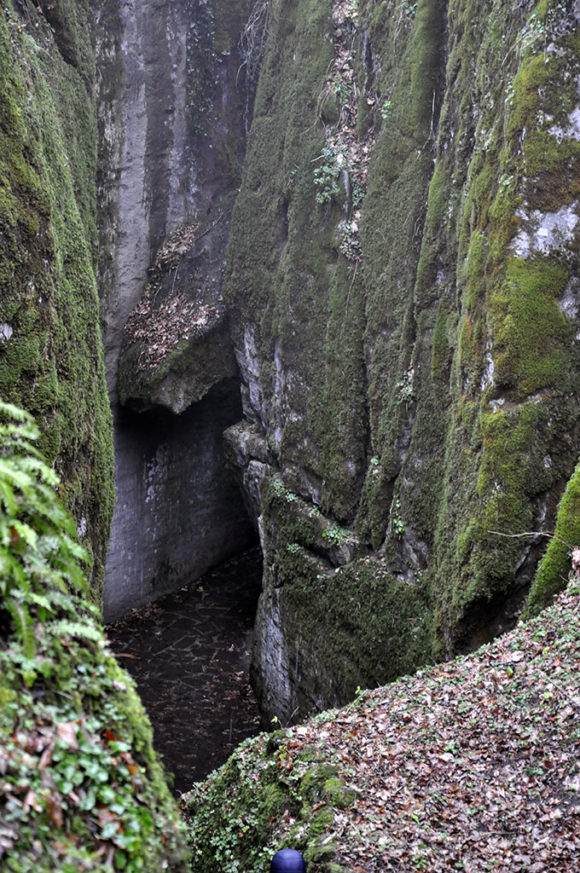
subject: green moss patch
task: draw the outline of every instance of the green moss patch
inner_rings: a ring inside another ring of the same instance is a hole
[[[0,390],[4,398],[27,407],[38,419],[42,434],[42,450],[63,476],[62,497],[86,535],[85,541],[94,561],[93,595],[99,599],[113,499],[111,419],[106,392],[99,325],[99,308],[94,268],[96,259],[96,113],[92,95],[94,65],[84,6],[62,2],[50,5],[54,27],[61,41],[69,47],[63,57],[55,44],[51,28],[40,11],[28,6],[20,18],[9,3],[0,11],[0,80],[3,97],[0,120],[0,321],[8,326],[0,351]]]
[[[279,848],[292,847],[302,852],[308,865],[318,870],[328,870],[335,853],[333,837],[336,814],[353,805],[357,795],[338,775],[338,768],[293,738],[293,732],[278,731],[268,737],[264,735],[244,742],[225,765],[183,797],[183,807],[193,849],[193,869],[202,869],[210,873],[221,873],[225,869],[246,873],[261,873]],[[280,822],[285,823],[281,833]]]
[[[551,602],[554,595],[565,589],[570,571],[570,555],[573,548],[577,547],[580,542],[580,465],[577,466],[567,485],[566,489],[559,505],[556,526],[543,559],[540,563],[525,606],[524,615],[528,617],[535,616]]]

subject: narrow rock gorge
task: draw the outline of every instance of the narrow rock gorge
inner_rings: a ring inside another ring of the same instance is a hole
[[[357,687],[378,686],[422,665],[475,649],[549,603],[568,577],[570,548],[580,540],[579,396],[580,304],[580,4],[575,0],[144,0],[0,1],[0,384],[3,398],[31,410],[41,427],[41,449],[62,478],[59,495],[76,520],[78,535],[92,555],[92,592],[110,620],[191,580],[260,539],[264,564],[251,673],[266,719],[292,720],[351,699]],[[105,561],[112,505],[113,425],[117,498]]]
[[[136,4],[97,3],[94,11],[101,152],[99,187],[101,247],[102,324],[108,385],[115,428],[116,500],[106,572],[104,615],[109,620],[201,576],[206,570],[252,544],[256,535],[231,472],[224,465],[222,432],[241,418],[239,381],[221,288],[231,211],[243,157],[248,94],[239,47],[240,31],[249,11],[240,4],[227,4],[219,20],[212,6],[195,0]]]

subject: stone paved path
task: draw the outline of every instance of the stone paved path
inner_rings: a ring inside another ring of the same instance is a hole
[[[259,549],[254,549],[213,570],[192,585],[162,599],[105,628],[119,663],[134,677],[154,728],[155,746],[162,755],[167,769],[175,774],[174,793],[183,792],[224,762],[238,743],[259,731],[259,711],[248,680],[252,630],[261,581],[261,558]]]

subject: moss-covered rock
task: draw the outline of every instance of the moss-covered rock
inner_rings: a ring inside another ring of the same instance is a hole
[[[253,681],[266,716],[289,722],[296,712],[310,713],[353,697],[357,688],[379,684],[409,672],[429,656],[432,645],[431,604],[420,572],[411,582],[402,581],[390,571],[384,558],[374,555],[365,556],[366,550],[350,530],[329,521],[296,494],[285,489],[278,477],[262,481],[262,540],[268,585],[262,596],[257,617],[254,647]]]
[[[105,387],[95,274],[96,252],[96,110],[93,99],[94,62],[87,22],[87,4],[65,1],[47,5],[47,20],[39,4],[5,2],[0,10],[0,236],[0,392],[4,398],[24,406],[36,415],[42,430],[42,450],[61,474],[61,498],[72,512],[94,561],[93,597],[99,600],[113,498],[111,421]]]
[[[557,2],[517,5],[502,2],[366,0],[350,5],[310,0],[272,1],[267,43],[241,190],[234,211],[225,294],[234,314],[232,330],[246,390],[245,416],[268,444],[283,487],[355,537],[370,564],[353,555],[335,574],[355,603],[374,569],[377,586],[384,570],[392,583],[352,633],[364,655],[343,644],[352,678],[301,696],[299,676],[331,675],[335,649],[326,651],[316,638],[343,639],[344,615],[332,607],[334,595],[319,592],[333,561],[296,519],[296,504],[274,506],[264,488],[262,530],[267,561],[259,625],[271,649],[256,649],[256,676],[271,668],[279,679],[260,685],[272,711],[305,711],[361,684],[420,662],[474,646],[515,622],[548,538],[520,534],[553,530],[560,498],[578,459],[578,309],[576,279],[578,248],[578,12]],[[396,624],[395,656],[383,659],[362,625],[374,628]],[[365,185],[355,191],[357,153],[365,162]],[[426,629],[416,647],[416,626]],[[350,149],[336,155],[346,136]],[[301,670],[291,667],[298,651]]]
[[[308,865],[320,871],[330,871],[335,849],[332,837],[336,814],[355,803],[357,793],[339,778],[336,766],[294,740],[292,731],[276,731],[244,742],[223,767],[182,797],[183,809],[193,848],[193,869],[202,869],[208,873],[221,873],[224,869],[246,873],[262,873],[275,852],[284,847],[295,848],[302,852]],[[280,825],[281,820],[284,824],[282,837]]]
[[[559,505],[556,526],[546,551],[540,563],[524,609],[524,617],[531,617],[537,614],[550,603],[554,595],[563,589],[570,571],[570,552],[580,541],[580,465],[578,465],[568,483]]]
[[[215,269],[215,252],[199,251],[199,242],[208,234],[194,226],[181,227],[164,242],[150,271],[150,280],[140,302],[131,314],[125,327],[123,348],[119,363],[117,380],[120,403],[138,411],[157,405],[165,407],[178,414],[204,398],[212,388],[222,381],[236,376],[237,369],[228,329],[227,313],[217,283],[220,271]],[[180,273],[182,277],[178,286],[176,281]]]
[[[510,625],[523,601],[546,537],[519,537],[523,532],[551,530],[559,496],[576,463],[578,420],[572,397],[577,396],[578,353],[574,313],[565,314],[564,302],[577,258],[573,177],[563,172],[557,184],[550,168],[573,160],[576,145],[556,132],[577,100],[571,82],[577,74],[579,60],[575,19],[556,4],[540,4],[525,17],[506,7],[497,11],[503,20],[501,41],[495,17],[471,68],[473,84],[464,92],[478,97],[476,123],[469,119],[473,140],[457,222],[457,289],[462,294],[457,344],[453,359],[451,385],[455,395],[446,442],[447,460],[436,545],[434,578],[441,607],[441,647],[449,653],[454,647],[471,646]],[[547,159],[540,165],[531,158],[540,139]],[[463,103],[466,125],[469,103]]]

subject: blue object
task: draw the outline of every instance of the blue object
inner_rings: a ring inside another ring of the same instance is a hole
[[[306,868],[304,859],[301,853],[293,849],[282,849],[276,853],[271,862],[270,869],[270,873],[306,873]]]

